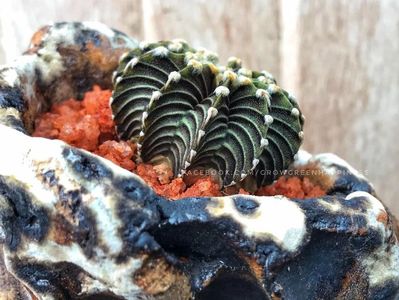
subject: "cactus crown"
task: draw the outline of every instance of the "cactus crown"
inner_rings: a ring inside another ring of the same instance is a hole
[[[249,175],[256,180],[258,186],[270,183],[291,163],[303,139],[303,118],[295,99],[277,85],[275,80],[267,71],[257,72],[242,68],[240,59],[230,58],[227,66],[220,66],[216,55],[206,50],[195,50],[182,40],[174,40],[142,45],[123,56],[118,69],[114,74],[114,89],[111,101],[111,106],[118,133],[121,139],[132,139],[138,143],[139,155],[143,160],[155,163],[166,160],[172,168],[175,176],[180,176],[195,170],[216,170],[224,187],[241,181]]]

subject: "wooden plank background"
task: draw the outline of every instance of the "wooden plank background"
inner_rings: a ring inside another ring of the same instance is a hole
[[[241,57],[247,67],[268,70],[275,75],[281,86],[296,95],[307,118],[304,148],[312,152],[334,152],[347,160],[374,182],[377,192],[394,211],[399,215],[399,202],[396,198],[399,188],[397,171],[399,167],[399,121],[399,2],[395,0],[223,0],[216,1],[196,0],[116,0],[112,1],[100,0],[71,1],[65,0],[47,0],[39,2],[32,0],[3,1],[0,13],[0,63],[12,60],[25,48],[33,31],[40,26],[53,21],[87,20],[100,21],[140,39],[151,41],[179,37],[188,40],[195,46],[202,46],[219,53],[222,62],[232,55]]]

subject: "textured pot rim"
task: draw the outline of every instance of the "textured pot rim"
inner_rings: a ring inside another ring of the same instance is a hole
[[[62,23],[45,27],[36,33],[27,52],[11,64],[0,69],[0,138],[10,141],[11,146],[2,147],[0,161],[1,190],[11,204],[15,191],[28,191],[31,207],[27,210],[37,213],[37,206],[45,209],[48,217],[58,213],[61,187],[66,191],[78,190],[82,195],[97,194],[88,200],[87,207],[92,210],[96,231],[109,251],[101,263],[110,271],[123,274],[116,279],[103,273],[88,286],[88,294],[98,290],[130,299],[140,294],[148,295],[149,291],[143,286],[128,283],[126,279],[140,271],[144,262],[138,252],[161,253],[166,257],[173,251],[165,248],[165,241],[161,242],[163,233],[171,239],[170,229],[199,223],[231,236],[221,242],[221,248],[230,248],[237,252],[245,252],[246,267],[253,273],[260,287],[270,294],[280,292],[277,283],[287,290],[285,284],[292,285],[288,275],[279,269],[301,255],[314,240],[314,232],[326,232],[347,235],[361,239],[372,231],[371,239],[363,238],[367,249],[353,247],[359,257],[360,271],[367,273],[367,297],[372,299],[377,293],[394,296],[399,286],[399,251],[394,218],[378,199],[372,186],[361,174],[339,157],[329,153],[312,156],[303,150],[299,152],[292,167],[298,170],[312,165],[324,174],[323,182],[328,188],[328,196],[301,200],[280,196],[266,197],[237,195],[225,197],[190,198],[172,202],[155,195],[142,179],[102,158],[59,141],[31,137],[27,135],[37,114],[49,106],[49,98],[56,101],[81,95],[95,81],[104,87],[110,86],[111,74],[117,63],[117,58],[124,51],[137,45],[135,41],[101,24],[93,23]],[[0,236],[4,241],[4,260],[8,271],[39,297],[58,294],[47,289],[43,291],[21,272],[24,265],[22,257],[54,264],[64,260],[88,272],[87,278],[100,271],[100,265],[92,260],[91,255],[99,259],[98,254],[84,254],[85,247],[73,240],[78,249],[50,244],[49,232],[20,229],[20,241],[15,245],[6,240],[10,233],[10,222],[17,215],[5,216],[6,208],[0,216]],[[121,214],[121,209],[128,211],[133,209],[122,202],[126,198],[145,213],[146,225],[142,225],[138,236],[143,239],[141,243],[128,241],[118,230],[127,227],[133,216]],[[189,280],[190,293],[200,293],[206,284],[201,272],[197,277],[178,268],[171,270],[180,281]],[[122,267],[113,260],[124,252],[131,261],[130,265]],[[69,59],[78,57],[82,51],[86,60],[83,67]],[[258,249],[273,245],[274,258]],[[77,85],[80,79],[87,76],[84,71],[97,76]],[[45,254],[55,250],[59,251],[59,257],[51,258]],[[74,261],[71,254],[81,252],[85,255]],[[93,250],[103,246],[98,240]],[[82,71],[84,76],[69,77]],[[37,226],[52,228],[52,223]],[[212,246],[203,240],[203,248]],[[248,262],[256,259],[255,267]],[[233,263],[226,258],[227,264]]]

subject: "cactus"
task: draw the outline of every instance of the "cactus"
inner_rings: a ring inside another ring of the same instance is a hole
[[[141,45],[123,56],[113,78],[114,90],[110,103],[120,139],[137,141],[140,157],[143,161],[152,163],[167,162],[171,167],[175,176],[190,174],[197,170],[215,170],[219,175],[223,186],[234,185],[248,176],[256,180],[258,186],[270,183],[291,163],[303,139],[303,118],[295,99],[277,85],[270,73],[253,71],[243,68],[239,59],[230,58],[226,67],[219,65],[217,55],[206,50],[196,50],[183,41],[175,40]]]

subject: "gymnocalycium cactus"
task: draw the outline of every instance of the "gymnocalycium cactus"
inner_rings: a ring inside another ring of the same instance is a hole
[[[111,100],[111,106],[119,135],[121,139],[137,141],[141,159],[155,163],[166,161],[172,168],[175,176],[181,176],[196,170],[215,170],[219,174],[223,186],[229,186],[241,181],[249,175],[255,180],[258,186],[270,183],[291,163],[301,144],[303,137],[303,117],[295,99],[277,85],[275,80],[267,71],[258,72],[242,68],[240,59],[230,58],[226,67],[218,65],[217,55],[206,50],[195,50],[184,41],[174,40],[142,45],[123,56],[118,69],[114,75],[114,91]]]

